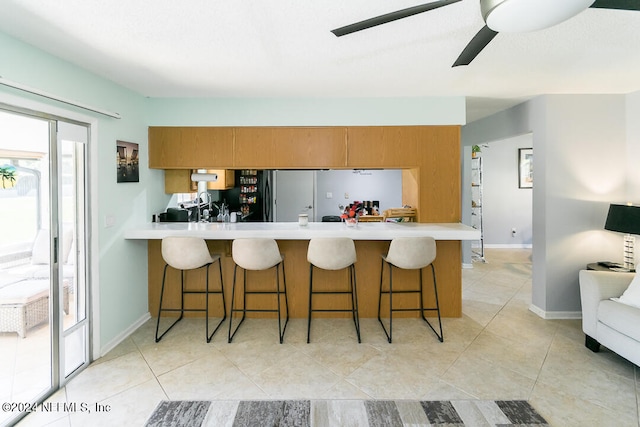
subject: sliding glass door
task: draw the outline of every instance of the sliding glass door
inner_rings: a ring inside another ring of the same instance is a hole
[[[86,282],[87,273],[86,268],[86,208],[88,204],[86,198],[86,177],[85,173],[86,155],[86,146],[88,138],[88,127],[59,121],[57,138],[60,157],[58,163],[59,169],[58,196],[60,217],[58,223],[63,228],[58,232],[62,237],[62,256],[59,292],[63,310],[62,340],[60,350],[60,369],[61,383],[65,383],[74,372],[87,364],[89,357],[89,325],[87,309],[88,296]]]
[[[23,403],[41,400],[64,384],[74,373],[88,364],[89,347],[88,298],[86,275],[87,265],[86,158],[89,128],[85,125],[0,106],[0,399],[4,402]],[[16,406],[13,410],[0,413],[0,424],[20,416],[20,407]]]

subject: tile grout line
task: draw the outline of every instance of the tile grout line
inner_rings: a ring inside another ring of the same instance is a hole
[[[169,397],[167,392],[160,381],[159,381],[158,377],[155,372],[150,365],[146,357],[145,357],[138,344],[132,337],[131,340],[133,343],[136,349],[142,358],[152,374],[156,382],[162,391],[163,395],[164,393],[165,398],[169,400]]]
[[[506,302],[501,307],[482,328],[475,337],[456,358],[443,373],[440,380],[448,384],[452,385],[441,379],[446,374],[479,337],[483,332],[492,333],[486,329],[504,309],[528,283],[529,277],[527,279],[523,279],[523,282],[520,286]],[[528,399],[529,401],[534,388],[535,388],[536,380],[534,380],[534,384],[529,392]],[[509,371],[518,375],[524,376],[523,374],[508,368],[504,368]],[[465,393],[478,398],[474,394],[461,389]],[[480,280],[477,280],[473,283],[477,286]],[[490,360],[482,359],[489,363],[493,364]],[[547,349],[547,355],[550,350],[551,344]],[[554,339],[558,329],[556,326],[556,330],[554,333]],[[485,277],[490,273],[488,272],[481,277]],[[541,369],[537,372],[539,377]],[[522,265],[527,263],[518,263]],[[455,388],[459,388],[454,386]]]
[[[465,393],[478,398],[474,394],[461,389],[447,382],[442,379],[462,356],[471,346],[487,328],[489,324],[493,321],[498,314],[504,307],[507,304],[505,303],[498,312],[496,312],[486,324],[482,326],[481,330],[477,333],[473,340],[472,339],[457,356],[453,362],[448,366],[439,378],[440,380],[457,389],[459,389]],[[487,276],[490,272],[486,272],[483,276],[472,283],[477,286],[481,279]]]

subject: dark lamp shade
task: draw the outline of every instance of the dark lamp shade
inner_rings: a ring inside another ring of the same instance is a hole
[[[640,207],[625,205],[611,204],[605,224],[604,228],[607,230],[630,234],[640,235]]]

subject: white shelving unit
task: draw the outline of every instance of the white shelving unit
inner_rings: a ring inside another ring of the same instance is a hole
[[[476,229],[480,230],[481,236],[477,246],[472,243],[472,259],[476,261],[486,262],[484,256],[484,243],[483,220],[483,180],[482,157],[478,154],[476,157],[472,157],[471,166],[471,226]]]

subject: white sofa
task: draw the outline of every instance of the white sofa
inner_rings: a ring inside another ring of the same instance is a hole
[[[586,347],[595,352],[599,351],[601,344],[640,367],[640,307],[626,304],[610,299],[620,297],[627,289],[634,278],[635,273],[618,273],[602,271],[582,270],[579,274],[579,278],[582,308],[582,321]]]

